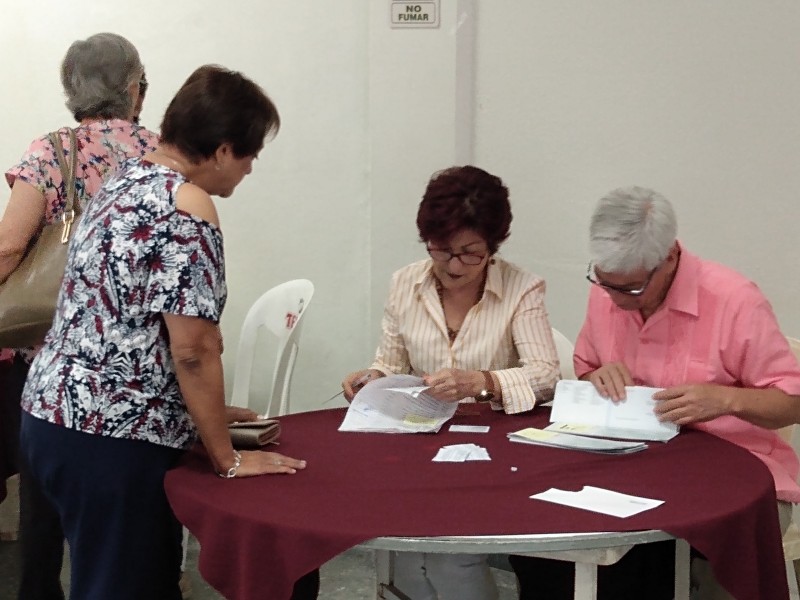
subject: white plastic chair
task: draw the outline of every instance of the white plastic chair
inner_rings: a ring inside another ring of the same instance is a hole
[[[575,374],[573,360],[574,347],[571,341],[562,333],[556,329],[552,327],[552,334],[556,347],[560,365],[561,379],[577,379]]]
[[[789,586],[791,591],[800,593],[800,526],[796,508],[789,526],[783,537],[784,558],[787,563],[787,575],[790,575]],[[787,442],[791,444],[796,453],[800,456],[800,429],[795,425],[790,425],[777,431]],[[800,362],[800,339],[787,337],[790,347]]]
[[[314,293],[314,286],[311,281],[304,279],[296,279],[278,285],[265,292],[249,309],[242,326],[237,353],[231,404],[236,406],[247,407],[250,403],[250,386],[259,333],[262,328],[276,336],[278,340],[277,354],[270,393],[266,406],[265,414],[269,417],[274,417],[273,409],[277,397],[278,415],[286,415],[289,410],[289,391],[294,367],[299,347],[299,337],[303,316]],[[189,535],[188,529],[183,527],[183,555],[181,569],[183,573],[186,569]]]
[[[270,393],[266,406],[265,414],[269,417],[288,414],[290,400],[289,393],[293,371],[298,351],[302,319],[314,293],[314,286],[311,281],[304,279],[296,279],[278,285],[265,292],[250,308],[242,326],[236,360],[231,405],[246,407],[250,405],[250,385],[259,332],[262,328],[277,337],[278,346]]]

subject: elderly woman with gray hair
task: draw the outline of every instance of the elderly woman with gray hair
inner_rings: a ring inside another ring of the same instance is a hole
[[[66,98],[66,105],[78,123],[74,129],[77,148],[71,148],[69,127],[59,128],[58,133],[66,155],[77,152],[76,199],[84,209],[105,180],[126,160],[154,151],[157,141],[156,134],[131,122],[139,94],[143,69],[137,49],[126,39],[113,33],[101,33],[72,43],[61,64],[61,79]],[[0,282],[4,281],[20,263],[29,244],[44,224],[60,219],[65,207],[66,191],[54,147],[48,136],[44,135],[33,140],[18,162],[4,173],[12,190],[0,226]],[[64,597],[59,580],[62,558],[63,538],[58,517],[42,493],[32,484],[26,464],[20,464],[21,504],[20,538],[21,542],[22,574],[19,598],[27,600],[50,600]],[[25,378],[34,349],[16,352],[12,385],[17,388]],[[15,422],[3,424],[2,435],[18,440],[19,394],[6,394],[3,401],[16,404]]]

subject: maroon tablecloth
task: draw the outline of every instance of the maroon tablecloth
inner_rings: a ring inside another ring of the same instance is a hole
[[[226,480],[216,477],[202,453],[191,452],[181,466],[167,474],[166,489],[176,515],[201,542],[200,573],[229,600],[285,599],[290,597],[293,581],[361,541],[383,536],[489,535],[608,531],[663,530],[686,540],[709,559],[721,583],[740,600],[780,600],[788,597],[773,481],[766,467],[747,451],[708,434],[687,429],[667,444],[653,443],[643,452],[618,457],[510,443],[505,433],[529,426],[545,426],[548,414],[545,408],[520,416],[499,415],[482,407],[480,415],[456,416],[454,423],[492,425],[489,434],[451,433],[400,435],[337,432],[345,410],[337,409],[284,416],[280,452],[309,462],[306,470],[295,475]],[[661,507],[624,519],[529,499],[530,495],[552,487],[577,490],[585,484],[665,500]],[[430,461],[442,445],[473,442],[488,449],[492,462],[434,463]]]

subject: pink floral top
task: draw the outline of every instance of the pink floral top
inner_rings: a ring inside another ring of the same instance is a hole
[[[102,185],[117,169],[121,163],[130,158],[141,157],[155,149],[158,139],[157,135],[143,127],[121,119],[94,121],[75,128],[78,151],[78,166],[76,175],[77,199],[83,206],[100,189]],[[54,149],[47,135],[33,141],[22,157],[19,163],[6,171],[6,180],[11,188],[17,178],[35,187],[46,199],[45,221],[50,223],[59,218],[65,203],[64,183]],[[66,157],[70,161],[70,153],[68,128],[59,129]]]
[[[93,121],[75,128],[78,153],[76,180],[77,200],[85,211],[87,203],[124,161],[143,156],[156,148],[158,135],[143,127],[121,119],[102,121]],[[18,163],[7,170],[5,176],[10,188],[17,179],[34,186],[46,199],[45,222],[50,223],[60,218],[66,199],[63,180],[54,149],[47,134],[33,141]],[[67,161],[71,160],[68,127],[59,130]],[[11,356],[8,350],[1,350],[0,360]],[[36,352],[29,350],[22,353],[28,360]]]

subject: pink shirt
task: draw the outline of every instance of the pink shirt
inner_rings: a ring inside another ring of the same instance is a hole
[[[683,249],[675,279],[661,307],[645,323],[638,311],[625,311],[617,308],[605,291],[595,285],[591,288],[586,318],[575,345],[574,364],[578,378],[609,362],[623,362],[629,369],[636,384],[657,387],[666,387],[695,383],[709,383],[748,388],[777,388],[790,395],[800,395],[800,367],[777,323],[769,303],[754,283],[729,268],[700,258]],[[774,477],[778,499],[800,503],[800,489],[796,482],[800,466],[793,450],[775,431],[762,428],[732,416],[723,416],[708,422],[692,425],[749,450],[766,464]]]

